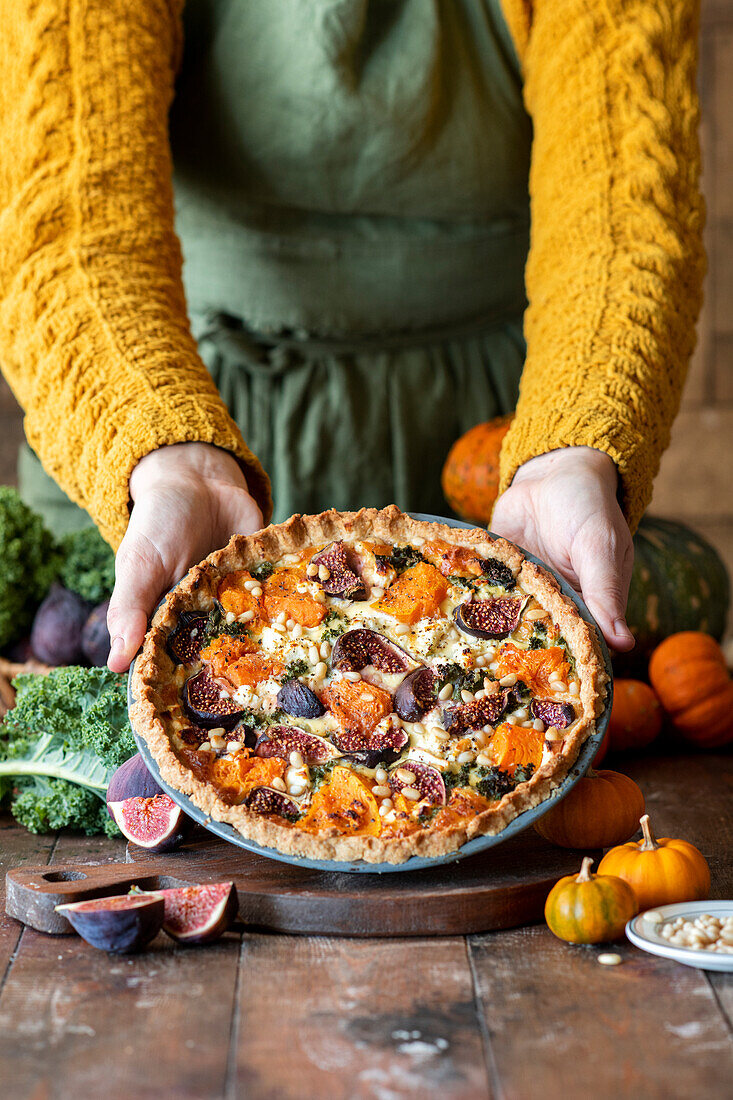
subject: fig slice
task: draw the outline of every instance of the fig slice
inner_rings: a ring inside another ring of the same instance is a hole
[[[552,726],[558,729],[567,728],[575,719],[575,711],[571,705],[559,703],[549,699],[533,699],[530,706],[530,711],[533,718],[539,719],[548,727]]]
[[[114,953],[132,953],[138,951],[153,939],[163,925],[165,907],[163,898],[157,893],[136,894],[112,896],[59,905],[54,908],[67,919],[77,933],[88,943],[94,947]]]
[[[271,727],[262,733],[256,742],[255,755],[262,757],[279,757],[287,760],[291,752],[300,752],[306,764],[322,764],[338,758],[342,755],[328,740],[299,728],[280,725]]]
[[[222,690],[221,686],[211,675],[208,669],[204,669],[187,680],[183,686],[182,699],[184,709],[197,725],[207,728],[222,727],[228,730],[233,728],[244,713],[244,709]]]
[[[331,656],[332,667],[345,671],[360,671],[370,665],[381,672],[392,674],[408,671],[414,663],[407,653],[394,643],[375,631],[365,628],[357,628],[343,633],[335,643]]]
[[[138,796],[148,798],[163,793],[161,788],[149,771],[141,755],[136,753],[126,761],[113,773],[108,784],[106,797],[107,803],[114,802],[120,802],[126,799]]]
[[[288,818],[295,819],[300,816],[302,809],[301,805],[293,798],[287,794],[274,788],[262,786],[252,789],[246,801],[246,807],[254,812],[265,814],[275,814]]]
[[[326,594],[347,600],[356,601],[366,600],[367,594],[365,583],[356,570],[354,556],[347,551],[342,542],[338,541],[330,544],[312,558],[310,564],[326,567],[330,574],[326,580],[316,578]]]
[[[178,847],[191,830],[193,823],[170,797],[162,792],[151,797],[133,796],[120,801],[108,801],[108,810],[110,815],[127,840],[153,853],[169,851]]]
[[[307,718],[314,718],[321,717],[325,712],[325,708],[314,691],[300,680],[294,679],[282,685],[277,695],[277,704],[279,708],[294,717]]]
[[[219,938],[227,931],[238,912],[238,900],[236,888],[232,881],[213,884],[164,889],[158,892],[164,902],[163,930],[178,943],[185,945],[199,945],[209,943]]]
[[[518,627],[523,600],[511,598],[501,597],[495,599],[466,601],[455,608],[454,619],[459,629],[472,636],[485,639],[505,637]]]
[[[409,742],[409,736],[404,730],[394,727],[388,730],[375,730],[368,736],[352,729],[334,734],[334,743],[340,751],[368,767],[375,767],[380,763],[390,763],[395,761]]]
[[[479,730],[488,725],[493,725],[506,708],[510,693],[508,688],[477,700],[463,704],[444,706],[442,714],[444,727],[454,736],[468,730]]]
[[[497,559],[492,557],[484,559],[477,559],[481,566],[482,572],[491,584],[498,585],[510,590],[515,587],[516,581],[515,577],[511,570],[503,563]]]
[[[168,636],[166,643],[166,650],[176,664],[191,664],[197,659],[203,646],[208,618],[208,613],[202,612],[183,611],[180,616],[176,627]]]
[[[433,671],[425,667],[421,667],[407,674],[400,684],[394,696],[394,703],[395,711],[402,720],[412,722],[421,721],[422,717],[436,705],[438,681]]]
[[[388,781],[392,790],[399,793],[404,787],[413,787],[419,791],[420,799],[425,799],[434,804],[444,805],[447,800],[446,788],[442,775],[436,768],[415,760],[408,759],[401,762],[398,767],[392,769],[389,774]],[[402,773],[415,775],[414,781],[404,777]]]

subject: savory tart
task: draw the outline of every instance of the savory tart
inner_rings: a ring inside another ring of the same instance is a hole
[[[239,536],[191,570],[157,610],[133,673],[131,721],[148,745],[164,780],[216,821],[229,823],[246,838],[298,857],[399,863],[414,855],[436,856],[451,852],[476,835],[498,833],[518,814],[548,798],[570,769],[603,709],[607,678],[596,635],[548,572],[526,559],[514,545],[483,532],[417,521],[393,508],[295,517],[252,536]]]

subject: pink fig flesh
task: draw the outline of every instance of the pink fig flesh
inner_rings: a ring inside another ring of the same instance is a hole
[[[208,943],[221,937],[230,926],[238,911],[238,901],[236,888],[232,882],[220,883],[162,890],[158,893],[163,897],[165,906],[163,928],[168,935],[179,943],[190,945]]]
[[[93,899],[56,906],[56,911],[62,914],[82,938],[94,947],[114,953],[131,953],[139,950],[152,940],[163,925],[165,907],[163,898],[158,894],[133,894]]]
[[[151,852],[162,852],[171,850],[179,846],[192,827],[192,823],[177,804],[166,794],[161,793],[152,797],[135,797],[116,802],[108,802],[108,811],[126,839]]]

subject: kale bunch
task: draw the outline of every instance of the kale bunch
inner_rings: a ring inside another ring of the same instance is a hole
[[[115,573],[114,567],[115,563],[114,554],[111,548],[102,537],[96,527],[92,526],[67,534],[61,540],[63,555],[60,578],[64,587],[74,592],[93,605],[98,605],[110,596],[114,587]]]
[[[41,518],[24,503],[15,489],[0,485],[0,648],[7,646],[28,632],[34,613],[46,595],[52,583],[58,576],[62,561],[61,549],[45,526]]]
[[[17,701],[0,726],[0,806],[8,808],[19,822],[35,834],[69,827],[91,834],[120,835],[106,812],[105,795],[112,772],[137,751],[127,715],[126,677],[103,668],[59,667],[46,675],[32,674],[18,676],[13,682]]]

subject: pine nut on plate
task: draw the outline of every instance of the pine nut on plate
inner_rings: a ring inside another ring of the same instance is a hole
[[[636,916],[626,926],[627,937],[634,945],[646,951],[695,968],[733,972],[733,900],[708,899],[699,901],[682,902],[657,907]]]

